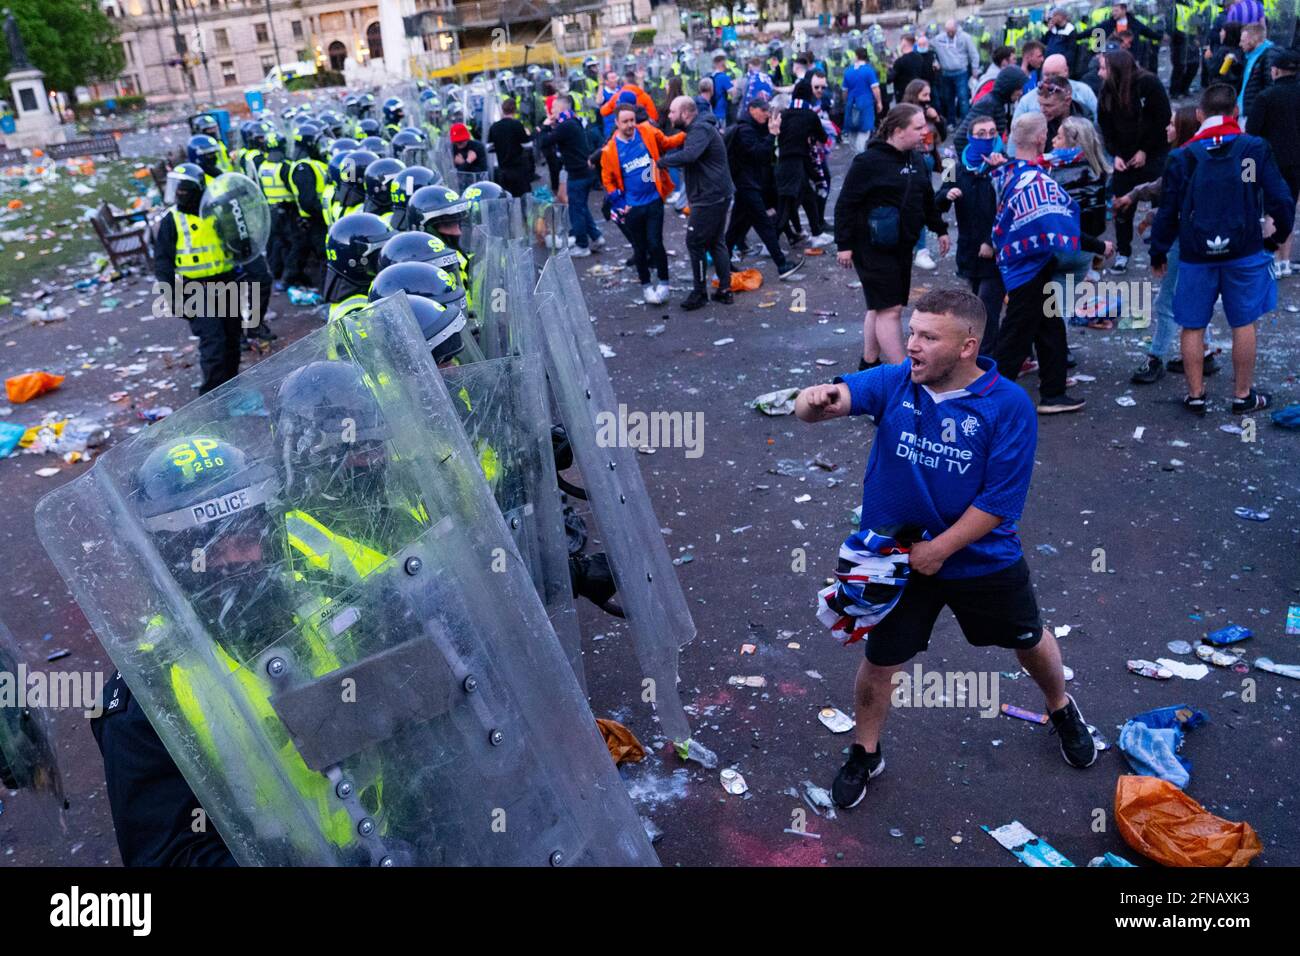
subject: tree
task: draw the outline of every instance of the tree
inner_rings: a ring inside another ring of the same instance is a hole
[[[47,87],[64,93],[74,99],[74,88],[93,80],[111,79],[119,75],[125,66],[125,58],[121,47],[117,42],[117,29],[113,21],[104,14],[97,0],[0,0],[0,9],[6,7],[13,11],[29,60],[44,73]],[[8,47],[0,36],[0,78],[10,70],[10,58]]]

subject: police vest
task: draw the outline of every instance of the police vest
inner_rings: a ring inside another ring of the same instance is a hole
[[[323,209],[325,221],[327,225],[331,225],[343,216],[351,213],[363,211],[364,200],[349,207],[344,207],[331,197],[329,203]]]
[[[328,317],[330,321],[359,311],[367,307],[369,303],[368,296],[358,292],[330,306]]]
[[[474,445],[478,455],[479,464],[490,490],[495,494],[501,471],[500,458],[492,445],[485,439],[480,438],[475,440]],[[462,387],[459,391],[457,396],[469,412],[473,412],[472,400],[466,388]]]
[[[290,184],[294,200],[298,206],[300,217],[309,218],[311,214],[302,209],[302,200],[296,178],[294,174],[300,166],[305,165],[313,171],[315,180],[314,187],[323,213],[326,206],[326,177],[327,167],[325,163],[313,158],[298,160],[294,165],[290,175]]]
[[[273,206],[294,201],[294,196],[290,188],[285,185],[282,174],[287,164],[279,161],[266,160],[258,170],[259,182],[267,203]]]
[[[403,127],[394,123],[384,125],[382,132],[385,138],[391,140],[393,136],[394,136],[401,131]]]
[[[171,211],[177,234],[174,260],[175,272],[184,279],[195,279],[217,275],[229,271],[233,266],[220,241],[212,219],[185,213],[174,207]]]
[[[346,808],[339,805],[329,778],[307,767],[287,730],[283,729],[259,675],[236,662],[219,642],[211,645],[216,666],[227,668],[233,680],[227,681],[206,668],[172,663],[169,675],[172,693],[181,716],[191,728],[211,767],[226,769],[233,785],[238,780],[245,792],[257,795],[261,813],[297,814],[292,807],[276,807],[276,797],[288,782],[301,801],[314,809],[316,820],[327,840],[339,847],[354,843],[353,824]],[[264,751],[242,723],[226,721],[210,725],[208,714],[234,714],[242,712],[251,714],[261,726],[282,727],[275,737],[282,741],[269,764]],[[318,635],[304,643],[313,650],[310,670],[317,677],[342,666]],[[167,626],[164,618],[156,614],[149,622],[140,651],[152,651]],[[301,846],[305,853],[317,849],[314,845]],[[218,727],[224,738],[218,741]],[[237,765],[226,766],[232,758]]]
[[[227,172],[233,172],[234,170],[227,148],[224,144],[218,141],[218,153],[217,164],[220,169]]]

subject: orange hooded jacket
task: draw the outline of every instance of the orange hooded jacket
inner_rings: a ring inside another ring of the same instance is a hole
[[[659,159],[662,151],[680,147],[685,139],[685,131],[667,137],[661,130],[647,122],[638,124],[636,128],[643,141],[650,156],[655,183],[661,199],[666,199],[675,188],[666,169],[659,166]],[[601,171],[602,183],[607,193],[622,191],[624,187],[622,171],[618,156],[617,137],[615,132],[601,150]]]

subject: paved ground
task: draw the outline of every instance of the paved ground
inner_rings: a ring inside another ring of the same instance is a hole
[[[671,757],[638,693],[639,676],[621,624],[590,609],[583,611],[593,710],[625,721],[655,753],[624,773],[643,813],[664,833],[657,847],[665,864],[1020,865],[978,828],[1020,820],[1079,864],[1109,849],[1132,857],[1111,820],[1115,781],[1127,764],[1114,748],[1086,772],[1067,768],[1046,728],[1006,717],[982,718],[971,708],[895,709],[884,737],[888,768],[858,809],[820,817],[801,798],[804,780],[828,788],[849,739],[831,734],[816,718],[825,705],[851,710],[851,682],[860,651],[840,649],[813,617],[813,601],[850,526],[873,428],[859,419],[811,426],[746,407],[760,392],[823,381],[857,366],[862,295],[828,255],[813,259],[795,282],[780,285],[766,263],[763,289],[689,315],[677,309],[686,272],[682,222],[668,225],[678,287],[667,307],[641,306],[621,238],[578,266],[619,397],[632,409],[704,412],[704,452],[696,459],[669,448],[639,459],[672,554],[692,556],[678,568],[700,635],[682,651],[681,687],[701,739],[749,781],[743,798],[724,793],[717,773]],[[1239,674],[1216,670],[1201,681],[1152,681],[1126,672],[1126,658],[1169,656],[1167,641],[1197,642],[1207,631],[1235,622],[1255,630],[1248,656],[1300,663],[1300,638],[1284,635],[1287,605],[1298,602],[1296,476],[1300,439],[1258,418],[1254,443],[1229,432],[1228,375],[1209,380],[1214,410],[1200,422],[1181,412],[1178,376],[1144,388],[1127,384],[1148,330],[1105,333],[1071,330],[1086,411],[1041,422],[1035,476],[1021,530],[1046,623],[1071,629],[1061,642],[1074,693],[1088,717],[1112,743],[1126,717],[1159,705],[1189,703],[1208,711],[1211,723],[1191,733],[1184,749],[1195,765],[1187,792],[1220,816],[1250,821],[1264,842],[1263,864],[1297,864],[1293,712],[1300,684],[1255,670],[1253,696]],[[58,392],[14,409],[8,421],[35,422],[43,413],[90,414],[111,425],[115,442],[143,424],[128,405],[106,400],[130,382],[140,407],[183,404],[191,394],[193,348],[176,319],[149,320],[148,285],[137,279],[108,292],[122,304],[101,314],[93,300],[59,324],[0,328],[0,374],[38,367],[71,375]],[[0,461],[7,519],[0,528],[3,616],[33,660],[66,647],[62,667],[111,668],[34,536],[32,509],[41,495],[85,470],[48,456],[19,456]],[[0,861],[93,864],[117,863],[98,752],[81,716],[61,712],[57,721],[70,801],[66,836],[43,841],[30,800],[1,793]],[[945,613],[921,662],[930,670],[1002,672],[1000,701],[1040,710],[1042,699],[1008,652],[970,648]],[[1259,380],[1285,403],[1300,400],[1299,278],[1283,281],[1282,307],[1261,329]],[[285,341],[320,324],[276,296]],[[956,282],[950,258],[935,273],[915,273],[913,291]],[[1272,512],[1264,524],[1234,517],[1238,505]],[[765,688],[730,686],[732,675],[765,677]],[[786,833],[801,811],[816,838]],[[792,572],[792,551],[806,549],[807,571]],[[1108,571],[1093,572],[1096,548],[1104,549]],[[118,378],[120,369],[144,362],[145,370]],[[50,465],[62,469],[54,479],[33,474]],[[1143,259],[1131,279],[1149,279]],[[801,289],[807,310],[790,310]]]

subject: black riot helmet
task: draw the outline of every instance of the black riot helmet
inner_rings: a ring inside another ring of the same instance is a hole
[[[370,118],[364,118],[359,121],[358,128],[363,136],[378,136],[381,130],[380,124],[377,120]]]
[[[443,185],[430,185],[417,190],[409,200],[410,218],[412,223],[432,235],[438,236],[454,247],[458,247],[461,228],[467,218],[470,203],[463,199],[453,190]]]
[[[400,232],[389,240],[380,251],[378,266],[380,272],[394,264],[405,262],[421,262],[447,270],[454,278],[459,272],[459,254],[439,239],[426,233],[417,231]]]
[[[436,178],[434,171],[424,166],[415,165],[406,167],[390,181],[390,201],[394,209],[405,209],[411,196],[419,189],[427,185],[433,184]]]
[[[405,167],[401,161],[393,158],[380,158],[367,167],[364,178],[364,183],[367,200],[367,207],[372,211],[386,212],[392,209],[391,192],[391,184],[396,176],[400,174]]]
[[[375,279],[369,293],[369,299],[373,301],[404,291],[411,295],[420,295],[433,300],[455,313],[464,316],[467,312],[467,301],[464,291],[460,289],[451,273],[435,266],[420,262],[402,262],[384,268]]]
[[[280,384],[274,430],[286,470],[284,495],[291,501],[300,501],[302,496],[328,495],[334,502],[373,487],[375,480],[382,481],[382,468],[387,458],[383,442],[390,437],[389,427],[360,367],[349,361],[315,361],[294,370]],[[342,506],[362,504],[343,500]]]
[[[168,204],[174,203],[180,211],[192,215],[198,215],[202,196],[205,189],[205,173],[197,164],[187,162],[178,165],[169,171],[165,181],[164,202]]]
[[[379,252],[394,234],[390,227],[376,215],[364,211],[344,215],[330,227],[326,242],[326,256],[328,268],[354,284],[364,287],[375,277],[378,271]]]
[[[333,155],[354,151],[359,148],[359,144],[357,140],[349,137],[341,137],[332,140],[329,145],[329,152]]]
[[[388,147],[386,142],[378,135],[367,135],[360,141],[359,148],[371,151],[380,156],[388,156]]]
[[[467,323],[463,312],[458,313],[431,299],[419,295],[409,294],[408,301],[435,361],[439,365],[449,361],[463,349],[462,331]]]
[[[187,143],[187,161],[197,165],[208,175],[215,177],[221,175],[222,171],[219,166],[220,150],[220,145],[216,139],[205,134],[197,134],[190,137]]]
[[[188,594],[193,607],[207,626],[221,633],[223,644],[247,653],[255,643],[248,635],[277,629],[275,608],[285,606],[274,576],[265,572],[278,562],[276,522],[266,505],[276,497],[280,483],[274,468],[255,461],[239,447],[215,435],[194,434],[163,442],[146,457],[136,472],[136,489],[131,499],[169,572]],[[197,555],[202,555],[202,565],[194,563]]]

